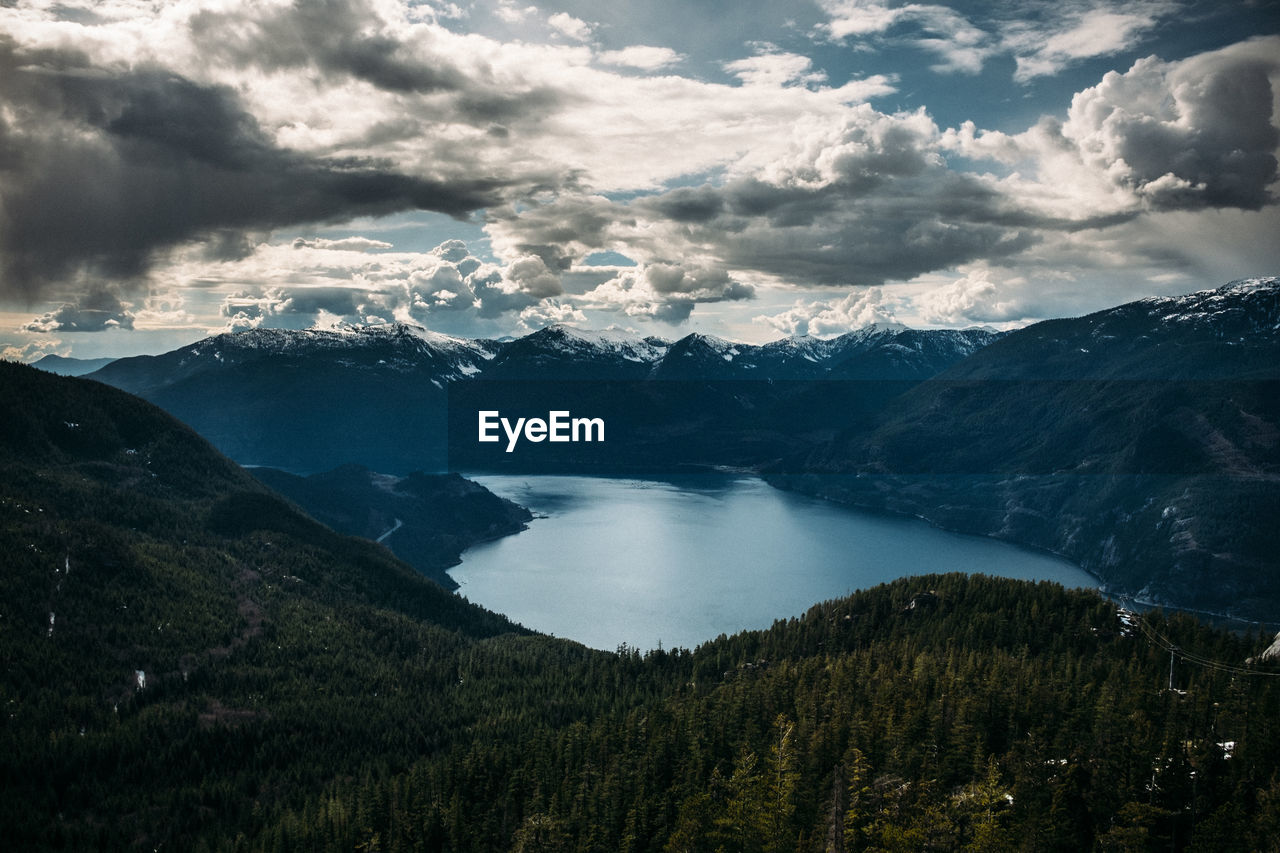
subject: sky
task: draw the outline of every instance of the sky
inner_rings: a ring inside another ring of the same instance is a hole
[[[1146,296],[1192,292],[1248,277],[1279,274],[1280,2],[1013,0],[998,2],[563,0],[551,3],[372,0],[0,0],[0,357],[31,361],[48,354],[94,357],[162,352],[222,331],[404,322],[467,337],[517,336],[556,322],[674,338],[696,331],[754,343],[802,333],[828,337],[880,321],[919,327],[1016,327],[1048,317],[1075,316]]]

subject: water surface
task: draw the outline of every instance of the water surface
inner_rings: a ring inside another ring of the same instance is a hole
[[[470,548],[450,573],[468,599],[540,631],[611,651],[623,643],[643,649],[680,646],[691,648],[722,633],[767,627],[776,619],[797,616],[816,603],[907,575],[954,571],[979,572],[1013,578],[1053,580],[1072,587],[1097,587],[1095,578],[1061,558],[990,539],[945,532],[920,521],[866,512],[776,489],[751,476],[703,475],[665,481],[564,476],[478,475],[472,478],[540,515],[524,532]]]

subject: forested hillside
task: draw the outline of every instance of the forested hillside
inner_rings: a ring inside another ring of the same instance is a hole
[[[323,797],[269,822],[273,849],[380,849],[626,851],[1032,850],[1280,850],[1280,797],[1277,678],[1233,666],[1258,642],[1211,631],[1186,617],[1147,616],[1138,624],[1092,593],[983,577],[951,575],[909,579],[816,607],[803,617],[684,652],[622,653],[606,665],[609,702],[588,717],[559,725],[537,724],[535,708],[446,754],[413,762],[405,772],[334,782]],[[1178,645],[1171,681],[1167,641]]]
[[[473,544],[520,532],[533,515],[526,509],[457,474],[435,475],[416,472],[405,478],[379,474],[356,465],[345,465],[333,470],[305,477],[270,468],[250,469],[256,479],[300,505],[306,512],[336,531],[378,541],[417,570],[446,589],[457,589],[458,585],[446,571],[459,563],[462,552]]]
[[[817,606],[804,616],[688,650],[605,653],[530,633],[443,591],[373,544],[336,535],[248,477],[190,431],[151,406],[105,386],[0,363],[0,554],[0,704],[0,827],[7,849],[753,851],[900,850],[1280,850],[1280,677],[1242,662],[1270,639],[1221,633],[1186,617],[1128,616],[1090,591],[958,575],[914,577]]]

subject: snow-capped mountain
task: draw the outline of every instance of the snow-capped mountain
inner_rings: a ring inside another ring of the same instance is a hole
[[[486,378],[508,379],[643,379],[667,350],[666,342],[656,338],[644,338],[617,330],[587,331],[556,324],[503,344],[485,371]]]
[[[142,395],[184,419],[238,461],[301,471],[327,470],[346,461],[398,473],[443,467],[449,390],[463,383],[490,380],[684,382],[689,387],[660,391],[670,412],[703,410],[708,422],[748,418],[760,434],[808,428],[806,441],[832,429],[866,429],[889,400],[925,379],[1202,379],[1268,376],[1277,373],[1280,279],[1255,279],[1183,296],[1146,299],[1079,318],[1048,321],[1009,334],[982,330],[916,330],[894,325],[871,326],[830,339],[791,337],[760,345],[737,343],[697,332],[672,342],[617,330],[585,331],[558,324],[510,341],[467,340],[400,324],[304,331],[260,330],[217,335],[160,356],[121,359],[92,374],[94,378]],[[748,381],[794,384],[788,389],[709,388],[697,384]],[[643,400],[612,400],[632,420]],[[825,380],[854,381],[858,388],[839,389]],[[791,438],[783,437],[768,445],[782,454]]]
[[[754,356],[759,347],[730,342],[712,335],[693,333],[675,342],[668,348],[661,361],[654,368],[652,377],[658,379],[693,379],[706,380],[756,378],[764,379],[772,377],[757,374]]]
[[[1046,321],[1012,333],[966,360],[955,378],[1050,379],[1236,379],[1275,375],[1280,366],[1280,277],[1248,279],[1181,296],[1147,298],[1080,317]]]
[[[994,337],[989,333],[912,330],[878,325],[830,340],[793,337],[758,347],[695,332],[673,343],[617,330],[587,331],[557,324],[510,341],[464,340],[403,323],[300,331],[261,329],[216,335],[165,354],[119,359],[93,374],[93,378],[145,397],[185,420],[237,461],[304,472],[327,470],[346,461],[397,473],[444,467],[448,389],[473,380],[610,381],[682,380],[695,383],[731,380],[885,379],[919,381],[957,361]],[[793,388],[799,407],[833,413],[817,390],[805,395]],[[686,388],[690,400],[711,400],[694,388]],[[773,398],[758,401],[760,411],[781,404]]]
[[[243,464],[268,465],[301,472],[326,470],[341,462],[357,461],[379,471],[439,470],[444,464],[446,390],[449,384],[480,373],[497,352],[497,343],[449,337],[404,324],[298,331],[263,329],[217,335],[161,355],[119,359],[91,377],[149,399],[190,424],[225,453]]]
[[[830,339],[794,335],[761,345],[734,343],[709,335],[695,333],[674,343],[656,366],[652,377],[667,379],[744,379],[789,380],[822,379],[919,380],[929,378],[1000,337],[1001,333],[982,330],[915,330],[896,324],[876,324]]]
[[[427,375],[439,384],[476,374],[497,352],[498,345],[492,341],[463,339],[432,332],[417,326],[396,323],[320,330],[258,329],[219,334],[162,355],[119,359],[96,373],[94,378],[141,395],[209,371],[219,372],[259,362],[279,364],[298,359],[328,362],[346,367]]]

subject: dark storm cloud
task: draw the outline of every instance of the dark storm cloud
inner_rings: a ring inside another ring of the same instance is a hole
[[[73,303],[65,303],[57,309],[33,320],[22,327],[22,331],[41,333],[62,332],[97,332],[115,328],[133,329],[134,316],[113,292],[100,287],[92,290]]]
[[[361,291],[343,287],[308,287],[281,291],[278,295],[279,301],[272,306],[272,313],[283,315],[290,314],[311,316],[323,311],[342,316],[349,316],[359,313],[359,306],[365,294]]]
[[[940,164],[903,169],[903,174],[880,174],[858,167],[828,183],[813,185],[777,184],[754,178],[741,178],[722,185],[679,189],[625,203],[599,199],[567,199],[527,213],[503,224],[522,248],[544,258],[566,260],[615,245],[621,235],[609,223],[650,223],[637,231],[654,234],[648,257],[652,258],[665,246],[694,246],[711,253],[725,268],[752,270],[775,275],[789,282],[819,285],[878,284],[981,259],[1013,255],[1036,243],[1042,230],[1076,229],[1091,224],[1047,218],[1018,205],[975,177],[949,171]],[[678,261],[679,251],[670,247],[664,259]],[[661,280],[652,283],[659,294],[669,292]]]
[[[200,85],[155,67],[113,75],[90,67],[79,54],[48,51],[31,57],[0,35],[0,97],[12,107],[0,119],[0,283],[3,293],[34,297],[47,285],[87,271],[125,280],[145,272],[152,251],[195,238],[213,236],[217,254],[235,257],[246,249],[234,234],[298,223],[332,221],[420,208],[460,216],[496,202],[503,184],[495,179],[435,180],[401,174],[385,164],[367,159],[317,160],[274,146],[230,89]]]
[[[228,63],[240,68],[255,67],[271,72],[312,67],[332,83],[350,77],[395,95],[451,95],[450,110],[471,123],[504,123],[547,114],[561,101],[563,94],[543,87],[514,92],[463,72],[452,59],[430,53],[430,45],[410,44],[401,35],[378,28],[384,23],[376,10],[362,0],[303,0],[284,7],[261,9],[255,17],[241,8],[230,11],[201,10],[190,18],[192,37],[205,48],[210,60]],[[413,121],[380,124],[376,133],[402,139],[412,138]]]
[[[246,20],[242,8],[230,12],[203,10],[190,17],[190,28],[196,41],[208,45],[211,55],[241,67],[256,66],[271,71],[311,64],[328,75],[350,75],[387,91],[406,93],[426,93],[464,89],[467,81],[457,69],[444,63],[433,66],[415,60],[397,38],[370,31],[370,26],[378,21],[376,13],[367,4],[348,0],[307,0],[285,7],[267,8],[256,19]]]
[[[679,188],[654,199],[649,205],[656,213],[677,222],[697,223],[710,221],[719,215],[724,209],[725,201],[720,193],[708,186],[694,188]]]
[[[604,247],[611,229],[635,224],[636,218],[624,205],[600,196],[582,196],[566,195],[552,203],[525,209],[505,208],[489,212],[489,221],[516,238],[511,247],[520,254],[537,256],[552,271],[567,271],[574,261],[595,249]]]

